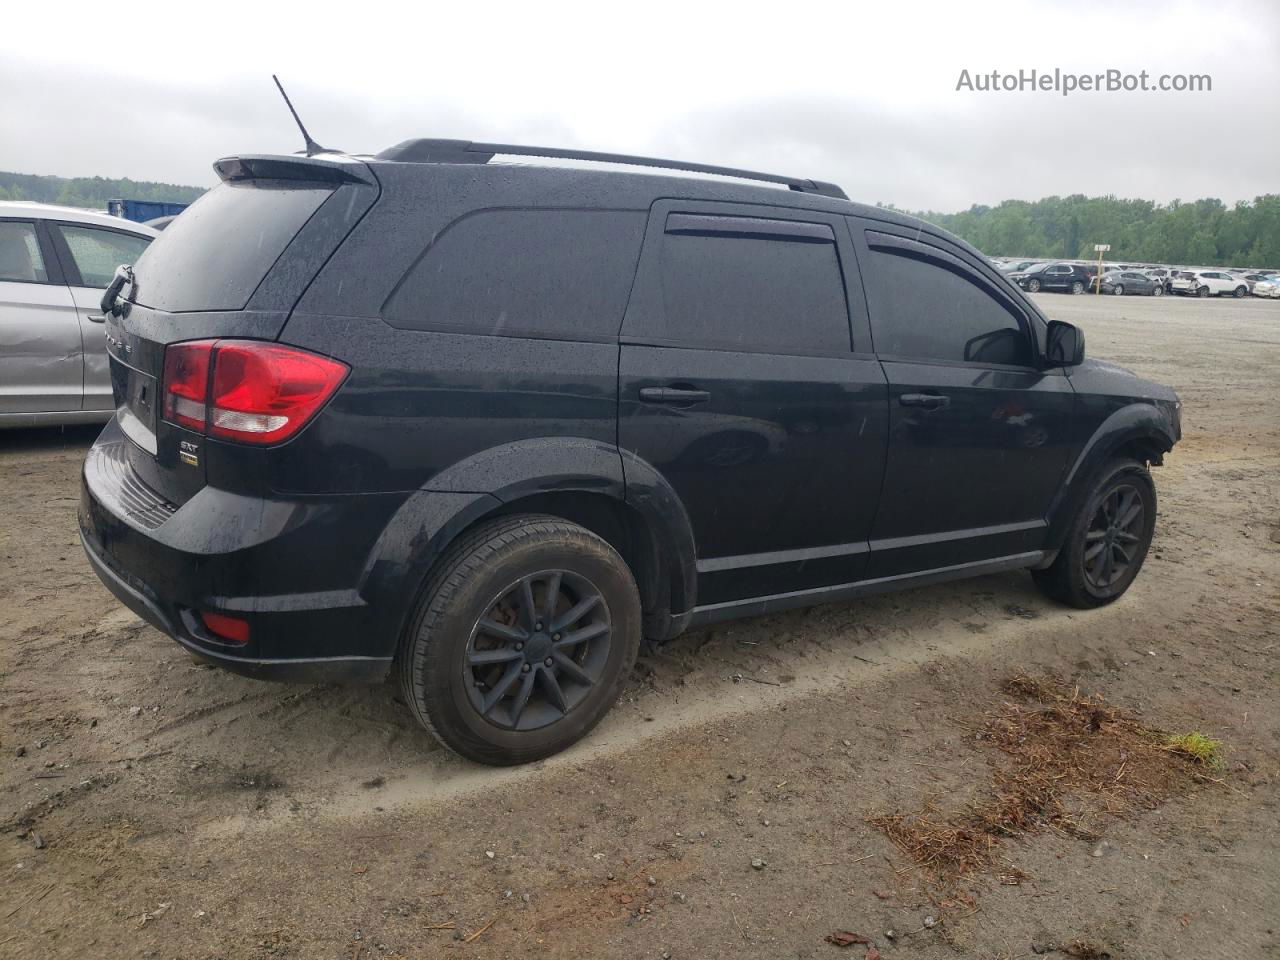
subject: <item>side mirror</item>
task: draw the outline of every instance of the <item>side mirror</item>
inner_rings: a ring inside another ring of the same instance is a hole
[[[1083,331],[1069,323],[1054,320],[1048,323],[1045,356],[1047,366],[1073,366],[1081,364],[1085,357],[1085,337]]]

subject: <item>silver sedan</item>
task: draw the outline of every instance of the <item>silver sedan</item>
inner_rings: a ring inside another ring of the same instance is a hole
[[[145,225],[90,211],[28,202],[0,201],[0,428],[107,421],[113,412],[111,385],[99,300],[119,264],[133,263],[159,233]]]

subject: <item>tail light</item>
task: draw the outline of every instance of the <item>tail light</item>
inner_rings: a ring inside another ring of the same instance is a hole
[[[338,361],[289,346],[257,341],[237,340],[202,340],[176,344],[166,347],[163,390],[163,416],[170,422],[214,436],[259,445],[277,444],[294,436],[329,399],[348,374],[349,367]]]

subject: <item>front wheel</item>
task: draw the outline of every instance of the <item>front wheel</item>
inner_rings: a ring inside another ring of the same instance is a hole
[[[1045,569],[1031,571],[1036,583],[1049,597],[1079,609],[1097,607],[1114,601],[1126,591],[1136,577],[1145,559],[1154,533],[1157,503],[1154,484],[1148,470],[1139,462],[1126,458],[1111,461],[1101,471],[1072,522],[1060,551],[1053,564]]]
[[[1081,295],[1084,291],[1084,284],[1080,281],[1075,281],[1071,284],[1070,291],[1072,295]]]
[[[1156,284],[1152,289],[1152,295],[1158,297],[1164,295],[1164,290],[1163,286]]]
[[[559,752],[586,735],[611,708],[636,658],[641,638],[641,613],[637,587],[627,564],[608,542],[579,526],[548,515],[518,515],[484,523],[449,550],[429,579],[400,647],[399,672],[402,695],[419,721],[445,746],[471,760],[494,765],[523,764]]]
[[[1195,290],[1197,296],[1201,298],[1207,298],[1210,294],[1210,290],[1208,286],[1201,286]]]

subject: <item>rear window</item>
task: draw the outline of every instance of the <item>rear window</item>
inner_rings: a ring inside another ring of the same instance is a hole
[[[136,302],[151,308],[173,312],[242,310],[281,253],[310,217],[332,193],[332,187],[280,180],[248,180],[223,183],[200,198],[170,224],[136,263]]]
[[[595,340],[617,337],[633,280],[647,214],[641,211],[551,209],[535,210],[494,209],[481,211],[454,222],[427,250],[396,287],[384,306],[383,315],[389,324],[403,329],[458,330],[481,334]]]

